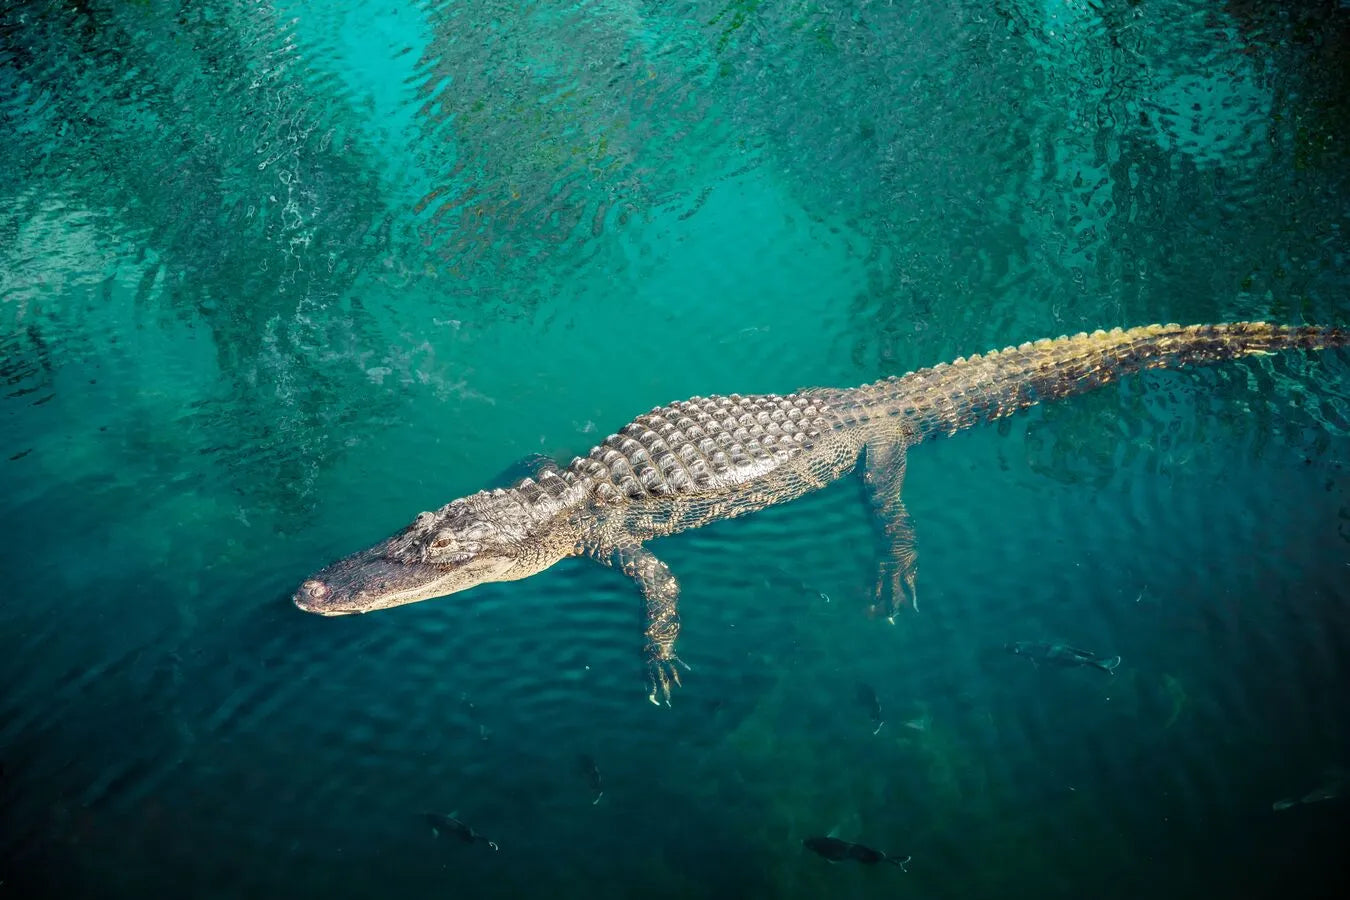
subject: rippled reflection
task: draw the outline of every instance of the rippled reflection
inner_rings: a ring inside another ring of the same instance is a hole
[[[720,81],[741,130],[762,136],[775,165],[790,174],[798,196],[816,215],[841,215],[867,236],[870,285],[856,302],[858,358],[877,353],[882,363],[902,371],[917,362],[909,349],[949,330],[965,346],[976,320],[1015,315],[995,299],[1011,291],[1044,298],[1042,311],[1003,322],[1009,331],[1036,333],[1094,327],[1107,297],[1120,321],[1162,315],[1183,320],[1269,314],[1312,300],[1311,312],[1332,313],[1344,284],[1337,256],[1343,243],[1322,239],[1339,216],[1346,169],[1342,150],[1331,150],[1346,86],[1343,61],[1311,35],[1320,14],[1314,3],[1294,12],[1267,5],[1016,3],[991,4],[706,4],[701,12],[718,52]],[[1318,260],[1294,280],[1283,254],[1292,231]]]
[[[1261,819],[1271,800],[1315,788],[1321,770],[1344,762],[1350,394],[1345,354],[1288,355],[1197,373],[1159,373],[915,451],[905,489],[921,542],[925,614],[891,628],[868,620],[874,539],[856,483],[672,540],[659,549],[684,583],[684,648],[696,668],[673,709],[656,711],[643,699],[639,600],[611,573],[565,562],[539,578],[349,621],[303,618],[286,600],[300,577],[540,451],[567,458],[650,406],[694,394],[852,384],[1011,342],[1101,326],[1251,317],[1346,322],[1347,11],[1334,3],[847,0],[187,2],[29,1],[0,10],[0,591],[0,888],[56,896],[507,896],[636,885],[651,896],[944,896],[1243,893],[1265,871],[1280,890],[1298,873],[1324,803]],[[1079,640],[1127,660],[1107,681],[1054,680],[988,652],[1008,640]],[[800,838],[830,831],[916,856],[903,885],[801,856]],[[427,834],[421,811],[454,812],[502,845],[482,855]],[[873,686],[885,727],[855,700],[859,682]]]
[[[416,205],[422,239],[434,246],[450,274],[465,278],[497,278],[565,256],[575,264],[589,257],[585,247],[605,240],[607,231],[673,197],[683,182],[697,182],[711,173],[689,172],[688,161],[726,137],[713,96],[712,64],[686,23],[648,14],[641,6],[623,1],[566,5],[497,2],[443,3],[428,17],[433,36],[419,65],[420,153],[434,174],[435,186]]]
[[[114,331],[103,338],[118,341],[120,324],[71,307],[68,295],[85,293],[95,305],[122,291],[143,315],[171,314],[208,333],[220,373],[234,384],[223,403],[211,400],[184,411],[181,428],[201,435],[202,452],[242,439],[252,450],[226,462],[244,466],[253,487],[303,496],[307,469],[338,450],[315,425],[343,417],[339,385],[352,380],[350,358],[385,351],[384,341],[363,331],[358,309],[344,296],[359,273],[388,247],[388,215],[368,158],[339,135],[348,111],[319,85],[309,84],[291,23],[262,7],[196,8],[171,17],[128,3],[63,8],[34,3],[12,30],[6,67],[6,117],[22,124],[20,158],[27,160],[20,192],[7,206],[15,239],[6,268],[6,318],[30,331],[54,329],[60,342],[79,342],[103,324]]]

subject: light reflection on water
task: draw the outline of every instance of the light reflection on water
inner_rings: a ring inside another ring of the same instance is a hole
[[[865,618],[876,550],[862,492],[850,481],[786,507],[656,544],[684,585],[682,653],[696,668],[670,711],[642,699],[640,602],[614,574],[573,560],[538,578],[360,619],[326,621],[297,614],[285,599],[303,574],[484,483],[525,454],[578,455],[641,410],[692,394],[851,384],[1033,337],[1158,320],[1346,321],[1344,94],[1334,50],[1346,16],[1263,6],[846,3],[520,4],[308,5],[25,4],[4,15],[0,110],[11,165],[0,167],[0,512],[4,526],[0,727],[4,884],[21,894],[122,896],[174,888],[195,895],[517,895],[527,890],[744,896],[876,896],[903,887],[943,895],[1265,891],[1325,880],[1341,809],[1334,801],[1271,814],[1272,800],[1313,789],[1346,758],[1347,371],[1345,354],[1275,358],[1194,374],[1161,373],[914,451],[905,492],[919,528],[923,613],[892,626]],[[1126,657],[1118,674],[1038,671],[1000,652],[1006,640],[1067,640]],[[908,875],[831,867],[800,851],[802,837],[831,831],[916,857]],[[418,812],[453,810],[503,847],[497,855],[431,837]],[[858,683],[873,686],[889,723],[875,735]],[[574,761],[595,758],[607,785],[600,805]]]

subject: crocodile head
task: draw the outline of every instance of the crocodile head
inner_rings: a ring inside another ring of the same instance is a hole
[[[363,613],[451,594],[488,582],[516,580],[543,570],[568,553],[545,554],[538,515],[513,492],[497,490],[457,500],[437,511],[421,513],[406,529],[378,545],[335,562],[303,581],[292,600],[302,610],[328,616]]]

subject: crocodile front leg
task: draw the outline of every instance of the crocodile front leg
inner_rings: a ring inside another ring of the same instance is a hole
[[[865,479],[873,506],[881,520],[889,543],[887,558],[883,560],[876,588],[877,603],[874,608],[885,613],[892,622],[900,606],[906,602],[917,611],[916,579],[917,575],[917,554],[913,524],[900,496],[906,467],[905,445],[899,442],[890,444],[867,444],[865,454]]]
[[[645,598],[649,699],[658,706],[662,699],[669,706],[672,686],[681,685],[677,666],[689,667],[675,655],[675,643],[681,626],[677,606],[679,590],[677,581],[667,566],[641,544],[616,548],[600,559],[614,565],[638,583]]]

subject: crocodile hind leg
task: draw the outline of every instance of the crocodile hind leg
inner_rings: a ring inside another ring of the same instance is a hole
[[[646,603],[646,645],[649,697],[652,703],[659,705],[662,700],[669,706],[672,687],[681,685],[677,666],[689,667],[675,655],[675,644],[681,626],[677,607],[679,590],[677,581],[667,566],[648,550],[639,545],[616,548],[604,561],[614,565],[638,583]]]
[[[887,444],[867,444],[865,452],[865,479],[873,506],[882,523],[888,544],[886,557],[882,562],[876,589],[877,599],[874,609],[885,613],[892,622],[901,605],[907,604],[917,611],[916,579],[917,575],[917,552],[912,521],[902,501],[901,494],[906,465],[905,444],[896,442]]]

